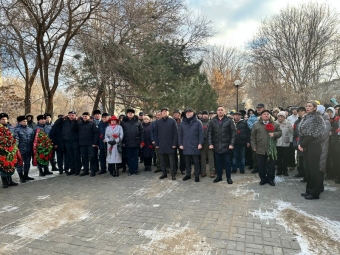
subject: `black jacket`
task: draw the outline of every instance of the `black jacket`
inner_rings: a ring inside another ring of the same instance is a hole
[[[49,132],[49,136],[53,143],[53,146],[57,145],[57,151],[64,151],[64,142],[62,134],[62,123],[57,124],[59,125],[54,124],[52,127],[51,131]]]
[[[86,122],[82,120],[81,120],[79,121],[78,122],[79,144],[80,145],[87,145],[85,146],[94,145],[98,145],[99,141],[99,130],[96,125],[93,121],[88,121]]]
[[[78,130],[77,125],[77,120],[71,120],[67,118],[68,119],[58,118],[54,124],[54,125],[58,125],[62,124],[62,136],[65,142],[66,141],[78,142],[79,138]]]
[[[133,148],[134,147],[139,147],[142,142],[144,142],[144,134],[143,130],[142,123],[139,121],[137,116],[134,116],[131,120],[126,116],[122,119],[121,125],[123,129],[124,136],[123,140],[123,144],[127,147]]]
[[[177,125],[175,120],[169,117],[166,118],[162,118],[156,121],[154,135],[155,141],[155,145],[160,147],[159,148],[159,153],[162,154],[169,154],[174,153],[174,148],[171,147],[173,146],[177,147],[178,141],[177,142],[178,136]]]
[[[234,122],[226,116],[222,117],[221,124],[218,118],[218,116],[215,116],[210,122],[210,124],[208,130],[208,137],[209,145],[213,145],[214,147],[214,152],[217,153],[228,153],[230,152],[229,147],[229,145],[234,145],[235,141],[236,130]]]
[[[248,143],[250,143],[250,139],[251,133],[246,121],[242,119],[239,122],[235,123],[236,127],[235,145],[240,145],[244,146]]]
[[[184,119],[181,123],[178,130],[178,144],[179,146],[183,146],[183,155],[200,155],[201,151],[197,148],[199,144],[203,145],[204,141],[204,138],[203,129],[201,121],[196,118],[196,114],[192,119],[188,124],[188,122],[186,116]]]

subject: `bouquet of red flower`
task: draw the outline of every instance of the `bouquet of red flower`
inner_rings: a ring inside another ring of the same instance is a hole
[[[43,130],[39,129],[37,129],[33,145],[34,154],[33,165],[36,166],[37,164],[45,166],[49,164],[49,160],[51,159],[53,146],[51,139],[48,136]]]
[[[111,145],[110,146],[108,150],[110,155],[112,154],[113,147],[115,146]],[[116,139],[119,137],[117,134],[113,134],[112,136],[115,140]]]
[[[271,157],[274,160],[278,159],[277,158],[277,151],[275,142],[273,138],[273,137],[269,136],[269,147],[267,153],[268,157],[268,161]],[[269,123],[265,125],[266,130],[270,133],[274,132],[275,128],[275,126],[271,123]]]
[[[16,140],[10,130],[4,126],[0,124],[0,172],[4,174],[9,176],[13,174],[15,170],[15,166],[17,162],[17,156],[18,148],[16,144]]]

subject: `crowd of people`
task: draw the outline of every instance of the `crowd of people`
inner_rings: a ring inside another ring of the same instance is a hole
[[[340,183],[340,147],[339,110],[340,106],[319,105],[314,101],[308,101],[304,107],[291,106],[286,109],[276,108],[268,111],[263,103],[258,104],[256,109],[226,112],[223,106],[218,107],[216,112],[210,111],[195,112],[192,108],[187,108],[182,112],[176,109],[172,113],[165,107],[155,112],[155,116],[147,115],[142,112],[136,115],[134,109],[127,109],[125,113],[117,117],[95,110],[92,114],[85,112],[79,117],[75,111],[70,111],[67,116],[60,115],[53,124],[51,114],[38,115],[36,124],[32,115],[18,116],[16,124],[10,125],[8,113],[0,113],[0,125],[7,127],[16,140],[21,159],[16,168],[22,183],[34,179],[28,175],[32,160],[38,168],[40,176],[49,175],[56,171],[62,174],[83,176],[109,173],[112,177],[119,177],[121,171],[131,175],[140,175],[139,163],[144,163],[144,171],[151,171],[154,165],[154,173],[161,173],[159,179],[170,177],[175,181],[178,170],[184,175],[183,182],[191,179],[193,166],[195,183],[208,175],[212,178],[214,183],[222,181],[224,169],[228,185],[233,183],[231,175],[239,170],[244,175],[246,166],[260,177],[260,185],[268,184],[275,187],[275,175],[289,176],[289,170],[297,169],[296,177],[302,178],[301,182],[306,182],[306,192],[300,194],[307,199],[318,199],[324,188],[323,184],[325,179]],[[17,185],[10,176],[0,172],[3,188]],[[51,143],[46,142],[44,134],[50,139]],[[48,160],[52,167],[52,173],[48,167]],[[38,150],[48,152],[39,154]],[[207,163],[210,167],[207,174]],[[51,145],[51,151],[47,150]]]

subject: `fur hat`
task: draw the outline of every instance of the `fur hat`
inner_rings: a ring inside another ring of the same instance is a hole
[[[52,117],[53,116],[49,113],[45,113],[44,116],[46,117],[50,116],[48,117]]]
[[[202,110],[202,115],[209,115],[208,111],[204,110],[203,112]]]
[[[42,119],[46,120],[44,119],[46,119],[45,115],[38,115],[37,117],[37,121],[41,120]]]
[[[98,110],[94,110],[93,112],[93,115],[97,114],[101,114],[101,111],[97,109]]]
[[[276,115],[278,116],[282,116],[286,118],[286,112],[285,111],[281,111]]]
[[[271,114],[269,110],[265,110],[261,112],[261,115],[265,113],[266,112],[270,114]]]
[[[135,114],[135,110],[130,108],[126,110],[126,113],[130,113],[128,112],[133,113]]]
[[[108,117],[110,115],[108,113],[104,113],[103,112],[102,117]]]
[[[318,112],[322,114],[326,113],[325,112],[325,107],[322,105],[318,105],[317,108],[317,112]]]
[[[90,116],[90,113],[88,112],[84,112],[82,115]]]
[[[5,118],[9,119],[9,117],[7,113],[0,113],[0,119]]]
[[[19,123],[24,120],[27,120],[27,117],[23,115],[22,116],[18,116],[17,119],[18,124]]]
[[[164,110],[169,111],[169,108],[168,107],[164,107],[160,110],[163,111]]]

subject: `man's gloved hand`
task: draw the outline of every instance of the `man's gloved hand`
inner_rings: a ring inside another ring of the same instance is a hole
[[[117,144],[116,143],[116,141],[114,140],[110,141],[108,141],[108,144],[113,145]]]

